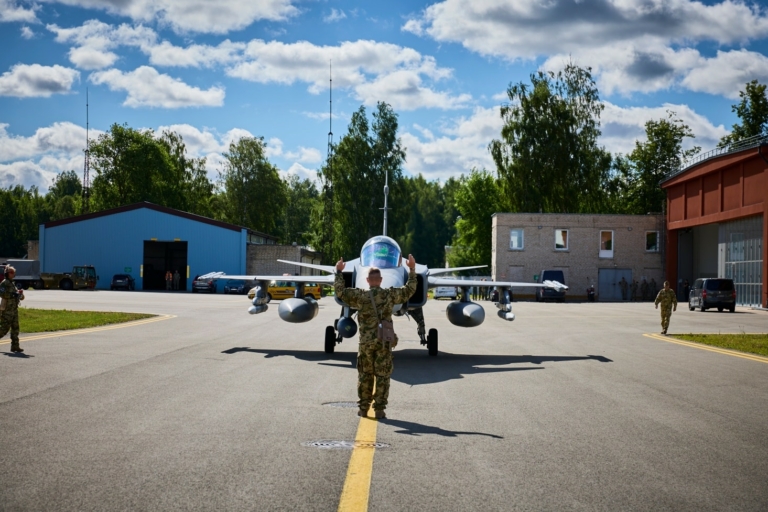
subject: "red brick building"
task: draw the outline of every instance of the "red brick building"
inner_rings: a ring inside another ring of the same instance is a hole
[[[690,284],[698,277],[725,277],[734,279],[737,286],[737,304],[768,307],[768,247],[765,243],[768,238],[768,143],[768,137],[755,137],[724,148],[719,148],[699,156],[680,172],[666,179],[661,185],[667,192],[666,226],[667,230],[666,275],[675,288],[685,278]]]

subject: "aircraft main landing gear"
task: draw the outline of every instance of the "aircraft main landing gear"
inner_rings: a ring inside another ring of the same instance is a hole
[[[335,349],[336,341],[336,335],[335,330],[333,326],[327,326],[325,333],[325,353],[329,354],[333,354]]]
[[[433,328],[429,330],[427,338],[427,347],[429,356],[437,356],[438,352],[438,330]]]

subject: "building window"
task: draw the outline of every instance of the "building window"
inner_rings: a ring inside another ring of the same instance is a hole
[[[568,230],[562,229],[556,229],[555,232],[555,250],[560,250],[567,251],[569,247],[568,246]]]
[[[614,252],[613,235],[613,231],[600,231],[600,246],[599,257],[604,258],[613,258]]]
[[[510,250],[524,250],[524,232],[522,228],[517,228],[515,229],[510,229]]]
[[[646,252],[659,252],[659,231],[646,231]]]

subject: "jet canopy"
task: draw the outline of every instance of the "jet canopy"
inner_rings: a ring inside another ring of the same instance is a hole
[[[401,256],[401,251],[399,245],[391,238],[384,236],[378,236],[368,240],[364,245],[361,251],[360,261],[362,266],[367,267],[377,267],[381,269],[395,268],[400,266]]]

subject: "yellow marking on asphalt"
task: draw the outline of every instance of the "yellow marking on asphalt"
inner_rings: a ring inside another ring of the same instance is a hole
[[[722,354],[742,358],[764,363],[768,364],[768,357],[744,353],[738,351],[720,348],[673,338],[668,336],[653,334],[644,334],[646,337],[690,347]]]
[[[377,431],[378,420],[371,418],[375,414],[371,405],[368,412],[368,418],[361,418],[359,424],[355,440],[355,446],[352,452],[344,485],[338,509],[339,512],[363,512],[367,511]]]
[[[97,332],[137,326],[175,318],[177,315],[160,315],[155,317],[134,321],[97,327],[72,330],[51,332],[43,334],[20,337],[19,341],[21,342],[45,339]],[[0,345],[9,344],[10,340],[6,341],[0,341]]]

